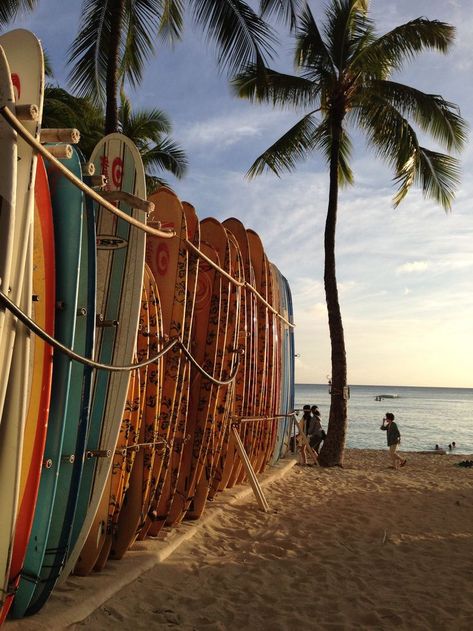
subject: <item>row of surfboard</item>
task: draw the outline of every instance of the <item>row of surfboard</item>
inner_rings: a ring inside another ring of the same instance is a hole
[[[158,535],[162,528],[200,517],[214,494],[246,480],[231,428],[236,427],[254,469],[258,474],[285,454],[291,430],[290,414],[294,405],[294,347],[291,294],[287,281],[267,258],[259,236],[234,217],[221,223],[210,217],[199,222],[194,208],[163,187],[150,197],[150,216],[132,200],[146,200],[145,176],[139,152],[130,140],[117,133],[101,139],[87,164],[77,148],[69,148],[69,158],[43,160],[36,146],[20,133],[22,126],[39,142],[44,80],[43,55],[39,41],[29,31],[17,30],[0,36],[0,109],[22,118],[16,132],[5,116],[0,116],[0,498],[0,624],[8,613],[17,619],[41,609],[54,587],[72,572],[84,575],[101,569],[109,558],[119,560],[136,540]],[[91,164],[106,184],[103,195],[116,200],[122,219],[76,184],[94,185]],[[59,343],[76,354],[64,353]],[[48,335],[58,343],[45,343]],[[139,226],[149,225],[148,235]]]

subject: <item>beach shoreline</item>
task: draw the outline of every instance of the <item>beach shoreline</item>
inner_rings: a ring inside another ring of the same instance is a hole
[[[473,468],[458,467],[455,463],[473,459],[473,455],[440,455],[406,452],[407,464],[402,470],[391,469],[387,450],[346,449],[344,467],[327,469],[297,465],[263,488],[271,510],[267,515],[259,510],[251,492],[235,504],[226,503],[225,493],[218,497],[224,508],[215,519],[202,521],[192,539],[179,545],[170,556],[136,578],[80,622],[66,628],[90,628],[98,631],[116,627],[123,629],[178,629],[186,631],[264,630],[279,631],[298,629],[470,629],[473,616]],[[5,624],[5,630],[59,628],[42,613],[27,620]],[[68,601],[87,598],[79,588],[56,596],[56,605],[68,608]],[[79,585],[81,579],[72,578],[73,585]],[[100,575],[91,578],[99,585]]]

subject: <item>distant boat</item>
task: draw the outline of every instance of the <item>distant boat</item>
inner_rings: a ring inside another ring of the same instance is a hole
[[[399,398],[399,395],[397,394],[379,394],[381,395],[377,395],[375,398],[376,401],[380,401],[384,399],[388,399]]]

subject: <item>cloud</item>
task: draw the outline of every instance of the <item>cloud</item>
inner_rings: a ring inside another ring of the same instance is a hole
[[[401,265],[396,269],[396,274],[409,274],[422,272],[426,271],[429,267],[429,263],[426,261],[414,261],[412,262],[408,262]]]

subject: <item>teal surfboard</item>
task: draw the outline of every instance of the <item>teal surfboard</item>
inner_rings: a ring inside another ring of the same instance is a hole
[[[71,376],[67,404],[63,439],[57,489],[53,508],[49,533],[39,581],[27,611],[28,615],[37,612],[47,600],[63,567],[67,554],[83,465],[85,447],[88,430],[92,369],[74,361],[71,367]],[[53,203],[56,221],[66,212],[83,212],[83,216],[74,343],[74,351],[86,357],[92,358],[95,329],[96,254],[95,245],[95,221],[93,203],[89,200],[82,200],[76,188],[67,181],[61,181],[61,185],[56,187],[56,196]],[[81,156],[73,148],[73,158],[63,162],[77,177],[81,178]],[[52,180],[56,175],[54,169],[49,169]]]

